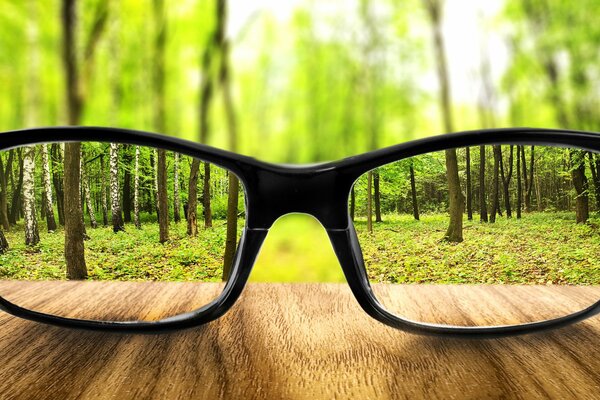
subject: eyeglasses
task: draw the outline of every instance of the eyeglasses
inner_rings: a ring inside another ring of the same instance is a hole
[[[58,326],[99,330],[156,332],[198,326],[222,316],[239,297],[273,221],[288,213],[312,214],[325,228],[354,296],[369,315],[390,326],[416,333],[483,337],[519,334],[567,325],[599,313],[600,307],[600,135],[587,132],[521,128],[465,132],[419,140],[328,163],[292,167],[262,162],[245,156],[165,136],[129,130],[89,127],[56,127],[3,133],[0,142],[0,308],[16,316]]]

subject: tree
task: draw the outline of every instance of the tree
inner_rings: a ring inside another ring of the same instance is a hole
[[[35,157],[36,151],[35,146],[28,146],[24,149],[23,174],[23,206],[25,225],[25,244],[28,246],[35,246],[40,240],[36,214],[35,195]],[[39,95],[39,83],[37,77],[39,70],[40,58],[37,46],[38,36],[38,27],[34,20],[30,20],[28,24],[27,35],[29,51],[29,59],[27,71],[29,87],[27,91],[27,104],[26,117],[28,126],[36,126],[38,123]],[[28,3],[30,14],[34,19],[37,13],[35,1]]]
[[[167,241],[169,237],[169,223],[168,208],[167,185],[166,156],[166,150],[162,149],[158,149],[158,195],[159,223],[159,240],[162,244]]]
[[[415,220],[420,220],[419,211],[417,200],[417,196],[415,178],[415,174],[413,162],[411,161],[409,168],[410,178],[411,190],[412,202],[413,212],[413,216]]]
[[[155,105],[155,124],[159,132],[164,132],[166,127],[165,104],[165,62],[166,22],[164,6],[163,0],[154,0],[154,15],[156,34],[155,40],[154,75]],[[160,243],[166,242],[169,237],[169,217],[168,210],[166,150],[162,149],[158,149],[157,160],[157,198],[159,218],[159,239]]]
[[[8,157],[5,168],[2,154],[0,154],[0,217],[0,221],[2,228],[6,231],[10,230],[9,216],[8,205],[8,179],[10,171],[12,171],[12,163],[14,156],[14,150],[10,150],[8,153]]]
[[[521,216],[522,209],[523,195],[521,173],[521,150],[523,146],[518,145],[517,148],[516,172],[517,184],[517,197],[516,218],[520,220]]]
[[[488,222],[487,205],[485,177],[486,157],[486,149],[484,145],[480,145],[480,153],[479,176],[479,193],[480,215],[480,222]]]
[[[210,104],[212,100],[214,88],[214,73],[216,59],[222,35],[223,27],[218,14],[218,10],[219,6],[217,6],[217,16],[215,28],[210,34],[202,55],[201,64],[200,100],[199,109],[199,143],[206,143],[208,139],[210,130],[209,117]],[[197,233],[197,202],[198,198],[197,183],[201,160],[194,158],[192,162],[188,186],[187,229],[187,234],[194,237]],[[210,195],[210,163],[204,162],[204,173],[202,199],[204,211],[204,221],[207,228],[212,226],[212,217]]]
[[[25,244],[28,246],[35,246],[40,240],[36,214],[35,199],[35,187],[34,183],[35,161],[35,146],[27,146],[25,149],[23,172],[23,198],[25,226]]]
[[[221,87],[228,132],[229,151],[237,151],[238,134],[237,129],[237,123],[231,90],[229,58],[229,42],[225,36],[225,26],[227,18],[227,4],[226,0],[218,0],[217,7],[217,21],[221,54],[219,70],[219,82]],[[228,191],[227,224],[224,259],[223,274],[223,280],[228,280],[233,264],[237,243],[238,204],[239,192],[239,182],[237,176],[230,171],[228,174]]]
[[[90,224],[93,229],[96,229],[98,226],[95,214],[95,209],[92,200],[89,183],[89,178],[87,174],[87,170],[82,152],[80,161],[81,165],[80,172],[81,170],[81,185],[82,185],[85,202],[90,220]]]
[[[59,224],[65,226],[64,198],[64,181],[62,172],[64,160],[63,159],[63,149],[65,145],[63,144],[54,143],[51,146],[50,152],[52,168],[52,177],[53,185],[56,195],[56,201],[58,214]]]
[[[137,229],[141,229],[140,214],[140,203],[139,199],[140,195],[140,178],[139,174],[140,160],[140,147],[135,145],[135,161],[134,184],[134,223]]]
[[[503,186],[504,199],[507,218],[511,218],[512,216],[511,206],[510,199],[510,182],[512,177],[513,171],[513,156],[514,152],[513,145],[510,145],[509,155],[508,162],[508,171],[505,171],[504,160],[501,156],[500,161],[500,169]]]
[[[174,155],[174,185],[173,189],[174,199],[174,220],[177,224],[181,220],[180,213],[181,206],[180,201],[180,193],[179,170],[179,153],[175,152]]]
[[[104,227],[108,226],[108,211],[107,190],[108,190],[106,182],[105,164],[104,159],[105,154],[104,153],[100,155],[100,169],[101,181],[100,185],[101,193],[101,203],[103,219],[103,225]]]
[[[61,13],[63,32],[63,64],[65,69],[68,119],[69,125],[79,125],[93,65],[95,50],[108,16],[106,1],[98,3],[91,30],[83,49],[83,74],[80,78],[77,62],[76,19],[76,0],[63,0]],[[81,202],[80,181],[81,143],[66,143],[64,151],[64,210],[65,232],[65,255],[68,279],[85,279],[87,275],[87,269],[85,261],[84,246],[85,227],[83,223],[83,212]]]
[[[1,227],[0,228],[0,254],[4,254],[9,248],[9,244],[7,240]]]
[[[81,143],[66,143],[64,154],[64,181],[65,255],[68,279],[87,279],[87,270],[84,253],[84,235],[83,216],[80,198],[80,165]],[[63,36],[63,61],[66,73],[67,106],[69,123],[75,126],[79,122],[81,110],[81,101],[79,87],[79,79],[77,70],[75,41],[76,29],[76,19],[75,0],[63,0],[62,18]]]
[[[493,157],[494,161],[493,168],[493,180],[492,203],[492,208],[490,214],[489,221],[494,224],[496,220],[496,214],[499,214],[500,207],[499,194],[500,176],[499,178],[500,164],[502,158],[502,154],[500,145],[493,145]]]
[[[466,196],[467,216],[469,221],[473,220],[472,201],[472,195],[471,172],[471,167],[470,148],[467,146],[465,150],[466,154]]]
[[[440,86],[440,107],[443,115],[444,127],[447,132],[453,132],[453,125],[451,111],[451,103],[450,86],[447,68],[443,36],[441,32],[442,8],[442,2],[439,0],[423,0],[429,16],[433,33],[433,39],[436,57],[438,78]],[[462,242],[463,238],[462,230],[463,226],[464,196],[461,191],[458,170],[457,154],[455,149],[450,149],[445,151],[447,181],[448,185],[450,221],[444,239],[450,242]]]
[[[116,143],[110,143],[110,178],[111,200],[111,207],[113,231],[116,233],[120,231],[125,231],[124,226],[121,208],[119,192],[119,170],[118,166],[119,162],[119,145]]]
[[[589,205],[588,182],[585,172],[585,152],[581,150],[570,150],[569,153],[571,168],[571,175],[574,187],[576,191],[576,223],[586,223],[589,217]]]
[[[54,212],[50,168],[48,146],[44,143],[41,147],[42,159],[42,174],[44,191],[43,192],[43,206],[45,210],[46,219],[48,232],[54,232],[57,228]]]

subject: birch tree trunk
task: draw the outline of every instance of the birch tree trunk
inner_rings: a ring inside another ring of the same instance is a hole
[[[118,144],[114,143],[110,143],[110,177],[111,199],[111,206],[113,230],[115,232],[124,231],[123,221],[119,195],[119,179],[118,158],[119,154],[118,149]]]
[[[135,150],[135,166],[134,189],[134,223],[137,229],[141,229],[140,216],[139,202],[140,184],[139,174],[140,156],[140,147],[136,145]]]
[[[47,226],[48,232],[54,232],[57,228],[56,222],[54,214],[53,201],[51,181],[51,177],[49,159],[48,147],[45,143],[41,146],[42,154],[43,184],[44,188],[44,193],[43,198],[46,215]]]
[[[180,207],[181,209],[180,200],[180,194],[179,171],[179,153],[175,152],[174,155],[174,202],[173,200],[174,208],[174,220],[177,224],[181,220],[180,213]]]
[[[37,220],[35,202],[35,180],[34,176],[35,170],[35,146],[26,146],[25,151],[23,169],[23,199],[25,228],[25,244],[28,246],[33,246],[40,242]]]

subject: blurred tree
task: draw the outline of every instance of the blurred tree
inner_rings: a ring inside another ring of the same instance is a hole
[[[444,125],[444,129],[449,133],[453,132],[452,112],[451,107],[450,85],[447,68],[444,41],[441,28],[443,5],[442,0],[423,0],[429,16],[433,33],[433,41],[435,50],[437,67],[438,78],[440,86],[440,105],[443,117]],[[461,190],[458,172],[458,165],[456,149],[450,149],[446,151],[446,164],[449,198],[449,206],[450,220],[448,229],[444,237],[445,240],[452,242],[462,242],[463,213],[465,204],[465,200]]]

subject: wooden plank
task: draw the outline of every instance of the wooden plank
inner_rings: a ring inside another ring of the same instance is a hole
[[[180,398],[184,399],[243,398],[303,399],[328,398],[440,398],[597,398],[600,393],[600,318],[596,317],[576,325],[551,332],[504,339],[466,340],[416,336],[384,326],[371,318],[360,309],[346,285],[330,284],[248,284],[242,297],[228,314],[209,325],[180,332],[156,335],[111,334],[70,330],[42,325],[0,313],[0,399],[27,399]],[[153,305],[161,309],[152,313],[129,297],[125,304],[150,320],[171,311],[178,292],[189,296],[192,286],[180,285],[174,290],[152,284],[145,284]],[[28,294],[27,298],[54,292],[52,286],[59,287],[68,300],[91,294],[88,283],[51,283]],[[451,307],[458,303],[445,301],[434,303],[436,290],[448,291],[447,287],[430,287],[425,298],[421,288],[419,295],[411,294],[405,298],[435,307],[435,315],[445,315],[440,305]],[[118,284],[103,283],[96,289],[115,294],[122,290]],[[498,290],[490,290],[486,305],[494,297],[506,307],[506,296],[498,297]],[[11,292],[6,283],[0,289],[3,294]],[[482,287],[474,298],[481,300]],[[24,290],[12,290],[12,297]],[[84,296],[79,306],[86,305]],[[195,305],[191,299],[185,306]]]

